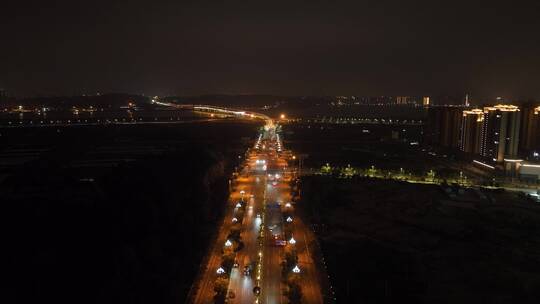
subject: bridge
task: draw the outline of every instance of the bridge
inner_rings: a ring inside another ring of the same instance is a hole
[[[182,109],[191,110],[197,112],[204,112],[206,113],[223,115],[235,117],[242,119],[256,119],[265,120],[265,126],[270,128],[274,126],[273,120],[267,115],[255,112],[223,107],[208,105],[182,104],[178,104],[174,103],[155,101],[154,99],[153,103],[158,105],[170,107],[178,109]]]

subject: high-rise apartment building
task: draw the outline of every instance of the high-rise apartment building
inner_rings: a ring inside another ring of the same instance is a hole
[[[506,157],[513,158],[518,155],[518,149],[521,112],[518,107],[511,105],[504,105],[500,105],[484,107],[484,114],[482,132],[481,155],[497,163],[502,163]]]
[[[460,150],[467,153],[477,154],[481,154],[482,148],[482,140],[484,116],[484,111],[480,109],[474,109],[470,110],[464,110],[462,116],[461,128],[460,145]]]
[[[540,105],[535,105],[529,104],[522,107],[520,141],[520,152],[524,155],[537,158],[540,153]]]
[[[396,97],[396,104],[400,105],[404,105],[408,103],[408,97],[406,96],[400,96]]]
[[[448,148],[456,149],[460,146],[460,142],[462,114],[462,109],[455,107],[434,107],[429,109],[428,114],[428,120],[424,132],[426,144],[436,145]]]

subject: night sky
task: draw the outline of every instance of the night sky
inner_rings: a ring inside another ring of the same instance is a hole
[[[246,94],[313,95],[357,94],[362,95],[425,95],[470,93],[474,96],[540,97],[540,2],[506,1],[500,4],[492,1],[444,1],[368,1],[223,1],[219,4],[206,1],[66,1],[55,1],[9,1],[0,7],[0,85],[13,95],[23,96],[77,94],[101,92],[143,93],[150,95],[188,95],[212,93]]]

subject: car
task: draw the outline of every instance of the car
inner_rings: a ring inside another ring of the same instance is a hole
[[[245,266],[244,269],[244,275],[249,276],[251,273],[251,267],[249,266]]]
[[[276,239],[275,241],[275,245],[278,246],[286,246],[287,242],[283,240],[279,239]]]

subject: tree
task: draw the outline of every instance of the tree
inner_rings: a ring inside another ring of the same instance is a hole
[[[224,254],[222,257],[222,266],[228,274],[230,272],[234,263],[234,258],[235,256],[233,252],[232,252],[228,254]]]
[[[289,284],[288,294],[287,295],[290,303],[293,304],[297,304],[301,303],[302,295],[302,291],[300,286],[296,283],[293,283]]]
[[[226,295],[228,287],[228,278],[224,276],[220,276],[215,280],[214,285],[214,291],[215,291],[217,295]]]
[[[320,171],[322,175],[327,175],[332,173],[333,169],[329,164],[330,163],[326,163],[326,164],[322,166]]]

